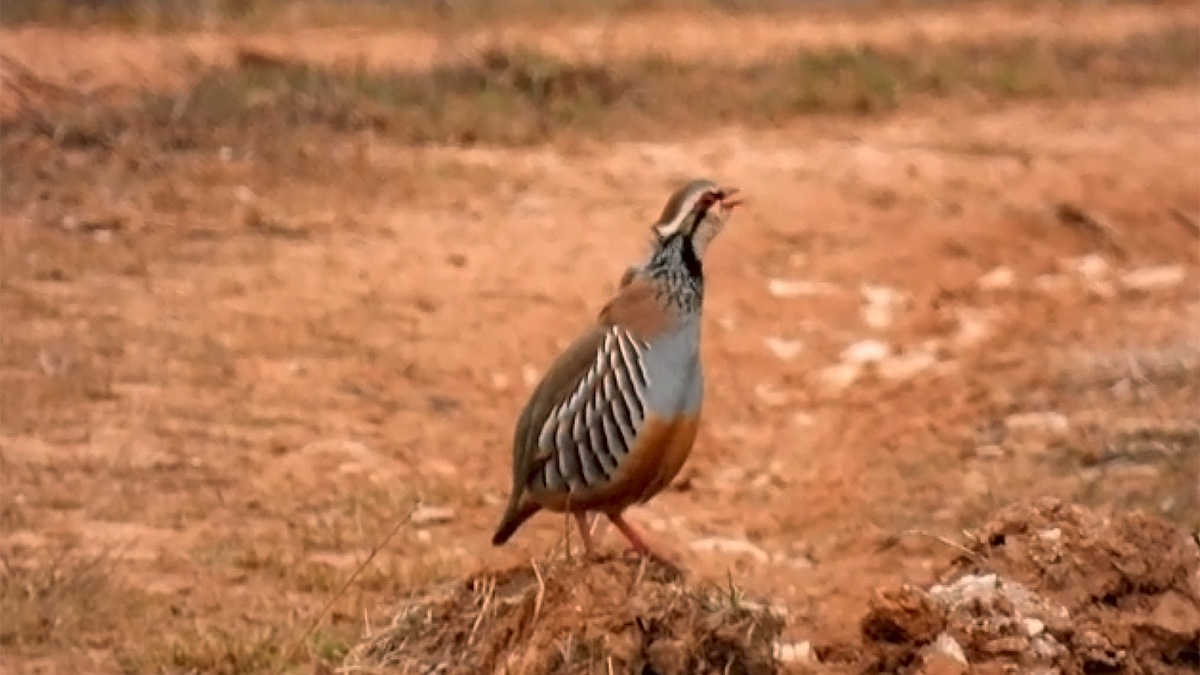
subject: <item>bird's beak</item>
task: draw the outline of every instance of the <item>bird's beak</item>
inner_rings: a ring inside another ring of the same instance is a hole
[[[723,189],[721,192],[720,205],[725,210],[731,210],[735,207],[744,203],[745,200],[737,194],[741,191],[737,188],[732,187]]]

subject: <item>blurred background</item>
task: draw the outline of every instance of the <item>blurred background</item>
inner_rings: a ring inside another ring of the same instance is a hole
[[[6,0],[0,10],[0,571],[0,645],[5,673],[188,673],[329,672],[406,591],[544,555],[562,538],[562,519],[538,516],[504,549],[488,543],[507,496],[512,425],[540,372],[604,303],[625,267],[642,255],[650,224],[679,182],[697,175],[740,187],[749,201],[708,255],[704,348],[708,397],[698,446],[674,487],[630,515],[701,577],[727,578],[787,605],[789,640],[848,641],[878,585],[931,582],[964,530],[981,526],[996,510],[1055,496],[1110,515],[1139,509],[1194,533],[1200,526],[1200,285],[1200,8],[1186,1],[835,0],[79,1]],[[287,647],[417,500],[423,505],[295,651]]]

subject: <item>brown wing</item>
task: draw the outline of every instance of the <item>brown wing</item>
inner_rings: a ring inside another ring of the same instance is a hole
[[[645,417],[645,392],[649,384],[643,356],[648,349],[647,340],[666,324],[651,286],[639,278],[631,278],[623,284],[617,295],[600,313],[598,324],[573,343],[549,369],[520,418],[514,445],[514,481],[520,481],[520,488],[533,487],[554,491],[567,490],[576,491],[596,487],[612,477],[631,447]]]
[[[574,388],[567,392],[550,411],[542,425],[537,440],[537,448],[548,455],[548,459],[531,481],[532,486],[553,491],[580,492],[599,487],[612,478],[632,447],[645,417],[645,393],[649,383],[643,359],[647,346],[622,326],[608,326],[594,359]]]

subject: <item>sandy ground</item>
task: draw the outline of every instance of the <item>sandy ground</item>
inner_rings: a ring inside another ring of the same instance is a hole
[[[1198,526],[1196,405],[1200,368],[1199,109],[1195,87],[1112,100],[1028,102],[986,109],[966,101],[871,121],[810,119],[776,129],[720,128],[698,137],[615,144],[590,141],[526,149],[403,148],[378,138],[298,139],[292,160],[271,164],[239,152],[95,160],[82,151],[56,151],[35,176],[16,176],[46,193],[2,214],[4,555],[10,560],[35,560],[63,547],[118,555],[120,574],[170,613],[162,639],[216,625],[295,632],[416,499],[451,511],[401,531],[382,553],[371,582],[345,598],[333,621],[349,632],[411,585],[542,556],[562,536],[562,520],[539,515],[501,550],[487,542],[506,498],[511,427],[537,373],[598,310],[626,264],[641,253],[649,222],[679,179],[702,174],[741,187],[750,201],[710,252],[704,347],[709,395],[697,448],[676,487],[631,515],[701,576],[725,577],[789,605],[792,640],[853,634],[874,587],[906,581],[925,583],[955,552],[928,534],[951,537],[997,506],[1052,494],[1103,509],[1144,508],[1194,530]],[[913,39],[974,39],[1043,26],[1059,9],[1024,13],[987,7],[944,17],[762,26],[741,18],[720,31],[760,31],[754,50],[796,40],[907,42]],[[72,63],[54,32],[4,31],[0,51],[44,72],[86,73],[98,87],[122,77],[169,82],[160,39],[93,32],[77,39],[109,56]],[[86,643],[30,645],[5,659],[4,672],[116,671],[134,648],[118,622]],[[1097,36],[1173,20],[1195,8],[1145,8],[1104,6],[1069,28]],[[656,23],[611,28],[608,43],[629,54],[651,48]],[[584,56],[604,29],[588,26],[545,38],[554,48]],[[273,34],[245,38],[334,59],[341,48]],[[345,39],[371,59],[387,59],[393,37],[366,34]],[[184,41],[202,54],[230,51],[235,39],[197,36]],[[672,23],[683,54],[712,23]],[[415,37],[412,64],[433,58],[431,38]],[[1091,228],[1062,215],[1069,203],[1105,225]]]

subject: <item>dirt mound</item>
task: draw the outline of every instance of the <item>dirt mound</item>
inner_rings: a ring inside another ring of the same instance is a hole
[[[784,623],[779,613],[743,597],[734,586],[692,585],[657,564],[624,558],[609,558],[592,563],[558,560],[480,574],[415,595],[399,606],[391,625],[370,636],[348,656],[343,673],[509,673],[515,675],[594,673],[630,673],[672,675],[707,673],[762,675],[778,672],[773,648]]]
[[[981,673],[1026,672],[1077,674],[1112,673],[1147,675],[1196,671],[1200,666],[1200,549],[1189,537],[1165,521],[1135,513],[1107,519],[1079,507],[1048,500],[1035,505],[1009,508],[973,535],[975,543],[941,575],[942,583],[926,590],[906,586],[879,593],[862,624],[864,647],[855,660],[864,672],[968,672]]]

